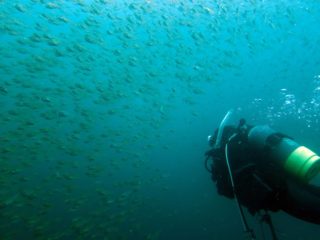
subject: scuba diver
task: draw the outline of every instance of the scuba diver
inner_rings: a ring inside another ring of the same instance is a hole
[[[248,225],[242,207],[246,207],[251,215],[261,214],[261,221],[267,223],[270,228],[273,239],[278,239],[274,230],[269,211],[275,212],[281,210],[297,218],[316,224],[320,224],[320,187],[309,183],[317,174],[320,170],[320,158],[316,153],[305,147],[300,145],[287,135],[278,132],[266,125],[258,125],[256,126],[248,125],[244,119],[240,119],[238,125],[232,125],[228,122],[232,113],[231,109],[222,121],[219,127],[212,136],[209,136],[208,139],[211,149],[205,153],[206,157],[205,165],[207,169],[211,174],[211,178],[216,185],[218,194],[219,194],[231,199],[235,199],[238,207],[244,230],[248,234],[251,239],[256,239],[253,231]],[[208,165],[209,160],[213,160],[211,166]]]

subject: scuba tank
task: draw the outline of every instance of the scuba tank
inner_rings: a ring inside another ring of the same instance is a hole
[[[319,173],[320,169],[320,157],[315,153],[306,147],[299,144],[292,139],[282,134],[278,133],[272,129],[268,126],[264,125],[259,125],[261,126],[256,126],[251,129],[248,134],[248,141],[251,146],[256,150],[261,151],[265,151],[277,165],[281,167],[286,173],[302,182],[307,183]]]

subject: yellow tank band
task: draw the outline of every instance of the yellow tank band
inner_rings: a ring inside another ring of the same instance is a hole
[[[320,157],[315,153],[309,149],[303,146],[299,146],[301,147],[296,148],[289,156],[286,161],[284,167],[286,171],[292,174],[302,180],[306,182],[310,181],[320,170]]]

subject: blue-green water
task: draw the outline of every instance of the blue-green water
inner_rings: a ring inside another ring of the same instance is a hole
[[[1,0],[0,5],[0,102],[1,106],[0,129],[0,239],[87,239],[123,240],[130,239],[161,240],[182,239],[186,240],[243,239],[241,222],[234,202],[217,195],[215,188],[203,166],[204,152],[208,149],[206,138],[218,125],[228,108],[238,108],[250,123],[267,124],[295,138],[319,153],[320,113],[320,2],[315,0],[306,1],[298,0],[227,0],[212,1],[200,0],[141,1],[83,0],[57,1],[37,0],[11,1]],[[280,212],[272,215],[280,239],[318,239],[320,232],[318,225],[306,223]],[[248,216],[249,222],[255,229],[258,238],[263,240],[258,218]]]

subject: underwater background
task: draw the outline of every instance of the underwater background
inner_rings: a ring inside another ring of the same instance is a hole
[[[266,124],[294,138],[320,154],[320,27],[320,2],[315,0],[211,0],[56,0],[24,0],[18,1],[0,0],[0,7],[0,204],[0,240],[57,239],[151,240],[190,239],[244,239],[241,222],[235,202],[217,194],[215,187],[204,167],[204,154],[208,149],[207,136],[213,132],[229,109],[234,107],[250,124]],[[271,214],[280,239],[319,239],[320,231],[319,226],[296,219],[282,212]],[[259,218],[246,214],[259,239],[270,239],[267,228],[259,226]]]

